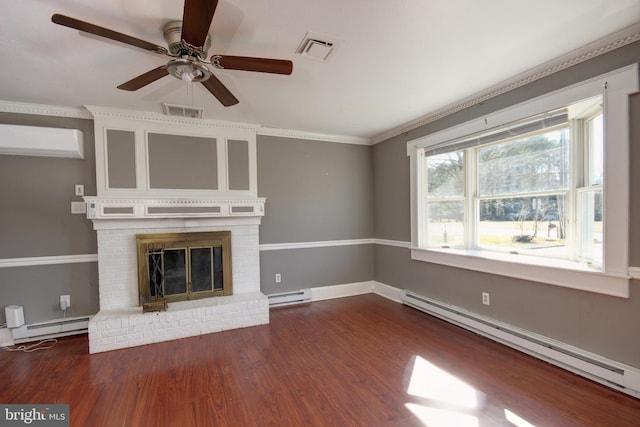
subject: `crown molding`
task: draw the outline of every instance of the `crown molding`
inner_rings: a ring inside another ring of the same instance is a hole
[[[174,116],[169,116],[158,113],[139,110],[126,110],[107,107],[86,105],[85,108],[92,114],[92,118],[107,119],[120,119],[133,120],[150,121],[165,124],[210,127],[256,131],[261,126],[253,124],[238,122],[223,121],[207,119],[198,119]]]
[[[260,127],[257,131],[257,135],[272,136],[299,139],[333,142],[340,143],[362,145],[371,145],[371,141],[369,138],[349,136],[329,134],[318,133],[295,130],[264,127]]]
[[[93,120],[95,118],[103,118],[153,121],[166,124],[194,125],[199,126],[239,129],[255,131],[260,135],[351,144],[362,145],[371,145],[371,140],[368,138],[309,132],[287,129],[271,128],[249,123],[222,121],[206,119],[196,119],[165,115],[158,113],[136,110],[127,110],[98,106],[70,107],[12,102],[0,100],[0,113],[4,112],[22,114],[76,118]]]
[[[93,117],[89,111],[82,107],[68,107],[38,104],[33,104],[5,101],[0,101],[0,112],[5,113],[26,114],[48,116],[63,117],[85,119],[93,119]]]
[[[635,24],[622,30],[588,45],[584,46],[502,82],[446,106],[414,120],[375,136],[371,138],[371,144],[373,145],[401,134],[415,129],[505,93],[573,66],[624,46],[640,40],[640,24]]]

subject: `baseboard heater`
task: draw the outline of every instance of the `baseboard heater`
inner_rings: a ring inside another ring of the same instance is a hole
[[[484,336],[567,370],[640,399],[640,370],[600,356],[547,337],[468,311],[462,308],[440,302],[415,293],[411,291],[403,290],[400,295],[402,303],[478,334]]]
[[[85,333],[88,333],[88,325],[92,316],[81,316],[77,317],[59,319],[27,325],[23,325],[17,328],[12,328],[11,332],[15,343],[21,343],[50,338],[54,338]]]
[[[311,292],[309,288],[305,288],[297,291],[288,292],[268,295],[269,307],[276,307],[289,305],[296,304],[306,303],[311,301]]]

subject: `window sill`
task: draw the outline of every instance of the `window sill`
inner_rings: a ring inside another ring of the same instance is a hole
[[[569,261],[499,253],[477,250],[439,249],[424,249],[411,247],[411,259],[439,264],[538,282],[574,289],[625,298],[629,298],[629,282],[631,278],[628,274],[619,274],[594,270],[583,264]]]

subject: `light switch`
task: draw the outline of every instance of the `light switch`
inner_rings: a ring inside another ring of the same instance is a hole
[[[76,184],[75,187],[75,196],[84,196],[84,185],[80,184]]]

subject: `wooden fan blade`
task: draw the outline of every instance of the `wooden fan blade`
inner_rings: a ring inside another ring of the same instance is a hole
[[[201,83],[204,85],[210,93],[214,95],[221,103],[223,106],[228,107],[237,104],[239,101],[235,97],[216,77],[212,75],[206,80]]]
[[[169,74],[165,66],[164,65],[157,68],[151,70],[128,81],[116,87],[119,89],[130,91],[135,91],[165,76]]]
[[[214,55],[211,59],[212,64],[221,68],[226,69],[240,70],[249,71],[269,73],[289,75],[292,73],[293,65],[292,61],[286,60],[263,58],[238,56],[224,55]]]
[[[157,53],[166,54],[167,50],[163,47],[134,37],[121,33],[102,27],[60,14],[54,14],[51,18],[52,22],[64,26],[113,40],[127,44]]]
[[[217,6],[218,0],[185,0],[184,4],[182,30],[182,39],[191,45],[196,47],[200,47],[204,46],[215,11]]]

